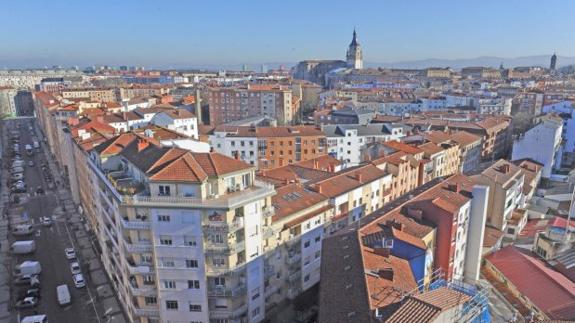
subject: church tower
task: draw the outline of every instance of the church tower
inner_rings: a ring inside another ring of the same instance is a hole
[[[556,67],[557,57],[555,53],[554,53],[551,58],[550,65],[550,69],[551,71],[555,71]]]
[[[357,35],[354,27],[352,42],[350,44],[346,55],[346,59],[348,67],[356,69],[362,69],[363,67],[362,52],[360,45],[357,40]]]

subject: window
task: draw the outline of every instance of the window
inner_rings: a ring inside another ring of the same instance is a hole
[[[217,286],[225,286],[225,277],[214,277],[214,284]]]
[[[257,317],[260,313],[260,307],[259,307],[255,308],[255,309],[251,311],[251,316],[253,317]]]
[[[186,268],[198,268],[198,260],[196,259],[187,259],[185,260],[186,264]]]
[[[225,265],[225,260],[222,258],[213,258],[212,260],[213,266],[218,267],[226,266]]]
[[[253,300],[257,299],[260,295],[260,289],[259,287],[254,289],[251,292],[251,299]]]
[[[155,297],[146,297],[144,298],[145,302],[146,305],[150,305],[157,304],[157,298]]]
[[[158,215],[157,218],[158,216],[158,221],[161,222],[170,222],[170,216],[168,215]]]
[[[321,236],[317,236],[315,239],[316,244],[317,243],[320,242],[321,238]]]
[[[214,234],[212,237],[212,242],[215,243],[224,243],[224,240],[222,235],[220,234]]]
[[[201,305],[197,304],[189,304],[189,311],[192,312],[201,312],[202,310]]]
[[[196,237],[194,236],[184,236],[184,245],[187,246],[197,246]]]
[[[305,274],[304,281],[305,282],[309,281],[310,277],[310,276],[308,273],[306,276]]]
[[[305,266],[309,265],[310,261],[310,257],[309,256],[305,258],[304,261],[304,266]]]
[[[188,289],[198,289],[200,288],[200,284],[199,280],[188,280]]]
[[[174,300],[166,300],[166,308],[169,310],[178,310],[178,302]]]
[[[159,185],[159,195],[162,196],[169,196],[170,194],[170,186],[166,185]]]
[[[320,257],[321,253],[321,251],[316,251],[315,254],[315,259],[318,259]]]
[[[167,268],[175,267],[174,259],[172,258],[163,258],[162,257],[161,262],[162,267],[169,267]]]
[[[163,245],[172,245],[172,237],[170,236],[160,236],[160,244]]]
[[[309,241],[305,241],[304,246],[304,248],[308,248],[310,245],[310,241],[308,240]]]
[[[164,283],[164,288],[169,289],[175,289],[176,287],[176,282],[172,280],[165,280]]]

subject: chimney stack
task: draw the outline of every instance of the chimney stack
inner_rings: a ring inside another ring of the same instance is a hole
[[[449,183],[447,188],[449,188],[447,189],[453,192],[459,193],[460,189],[460,183]]]
[[[145,149],[149,146],[149,142],[146,140],[142,138],[140,138],[139,137],[137,146],[138,152],[140,152]]]
[[[240,155],[238,151],[236,151],[234,155],[234,159],[239,160],[240,160]]]

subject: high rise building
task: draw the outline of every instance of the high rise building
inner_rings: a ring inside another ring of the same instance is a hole
[[[347,63],[348,67],[350,67],[356,69],[361,69],[363,68],[363,64],[362,51],[360,45],[357,40],[357,34],[354,28],[353,36],[352,40],[349,46],[346,56]]]

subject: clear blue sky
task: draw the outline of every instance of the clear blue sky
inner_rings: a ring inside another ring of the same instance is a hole
[[[285,1],[267,0],[224,1],[208,0],[2,0],[0,12],[0,67],[9,66],[59,64],[84,66],[90,64],[165,66],[191,66],[205,64],[228,64],[274,62],[290,62],[314,58],[343,58],[355,24],[367,62],[390,62],[431,58],[470,58],[480,56],[510,57],[547,54],[556,51],[563,56],[575,56],[575,1],[569,0],[375,0],[371,1],[355,0],[346,1],[300,0]]]

